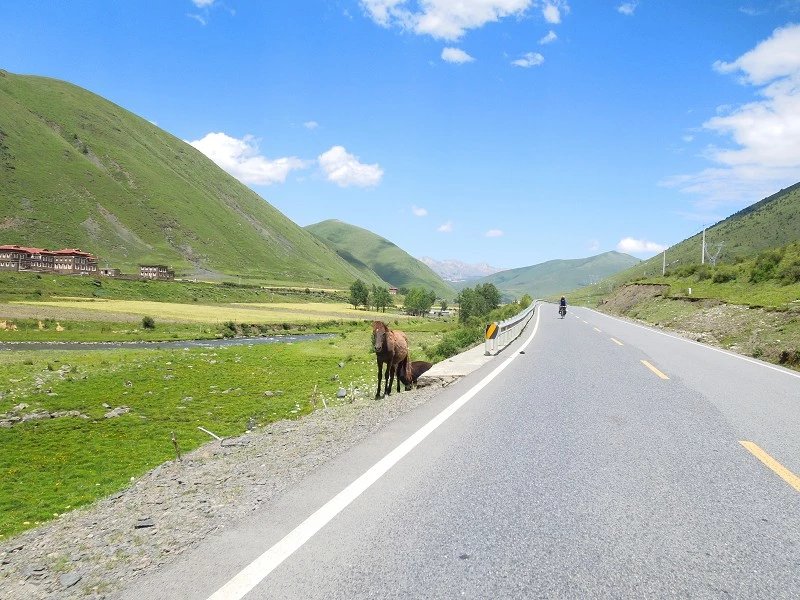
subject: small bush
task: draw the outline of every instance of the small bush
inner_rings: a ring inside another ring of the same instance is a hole
[[[150,316],[145,316],[142,320],[142,328],[146,330],[154,330],[155,328],[155,323],[154,319]]]
[[[782,260],[782,252],[775,250],[765,252],[758,255],[751,269],[750,278],[750,282],[754,283],[758,283],[775,278],[775,272],[777,267]]]
[[[697,266],[695,273],[698,281],[701,281],[710,279],[712,275],[711,269],[707,264],[702,264]]]
[[[800,283],[800,258],[796,258],[788,262],[781,263],[777,269],[776,274],[781,284],[788,285],[796,283]]]
[[[732,281],[736,279],[737,273],[735,269],[727,267],[722,266],[717,268],[714,272],[712,278],[712,282],[717,283],[724,283]]]

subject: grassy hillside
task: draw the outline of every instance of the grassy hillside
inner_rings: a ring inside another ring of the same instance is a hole
[[[584,259],[554,260],[536,265],[503,271],[487,277],[467,282],[468,287],[477,284],[492,283],[503,293],[510,296],[519,297],[527,293],[535,297],[544,297],[556,294],[565,293],[618,272],[640,262],[637,258],[628,255],[612,251]]]
[[[306,227],[306,229],[331,245],[341,257],[363,272],[373,271],[390,284],[396,287],[422,287],[433,290],[439,297],[450,299],[455,296],[454,290],[426,265],[410,255],[391,242],[367,230],[336,220],[327,220]]]
[[[758,202],[706,229],[706,241],[707,253],[712,257],[717,254],[719,244],[723,243],[717,259],[718,264],[731,264],[752,258],[762,251],[783,246],[800,240],[800,182]],[[702,232],[666,249],[666,261],[671,271],[689,265],[701,263]],[[613,279],[613,283],[622,283],[639,277],[661,275],[664,255],[660,254],[630,269],[617,274]],[[706,263],[712,262],[706,256]]]
[[[19,76],[0,70],[0,243],[15,243],[50,248],[77,247],[97,254],[102,267],[108,264],[129,273],[137,272],[139,263],[162,263],[174,266],[179,274],[213,278],[234,274],[269,283],[346,287],[356,276],[371,278],[350,266],[316,238],[296,225],[247,187],[220,169],[202,153],[147,121],[87,91],[67,83],[41,77]]]

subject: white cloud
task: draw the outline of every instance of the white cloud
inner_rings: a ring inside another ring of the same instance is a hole
[[[740,204],[746,201],[751,202],[796,181],[800,166],[800,25],[790,25],[775,30],[771,36],[732,62],[717,61],[713,66],[716,72],[738,74],[742,84],[758,86],[759,99],[743,105],[720,108],[719,113],[702,124],[704,129],[728,138],[732,143],[726,147],[709,146],[704,154],[715,165],[697,173],[666,178],[663,184],[700,197],[698,206],[707,209],[724,204]]]
[[[485,237],[493,238],[498,237],[502,237],[504,234],[503,230],[497,229],[491,229],[485,233]]]
[[[588,241],[587,246],[588,251],[593,252],[597,252],[600,248],[600,244],[599,240],[595,239],[592,239]]]
[[[687,135],[682,136],[682,140],[687,143],[694,141],[694,136],[690,134],[685,134]]]
[[[539,40],[539,45],[545,45],[553,42],[557,40],[558,38],[557,34],[553,31],[551,29],[548,33]]]
[[[319,123],[313,120],[309,121],[307,121],[303,123],[304,127],[309,130],[313,130],[319,127]]]
[[[207,25],[207,19],[204,17],[198,14],[187,14],[187,16],[191,19],[195,20],[199,23],[204,26]]]
[[[319,156],[318,161],[328,180],[342,187],[371,187],[379,184],[383,176],[383,171],[378,164],[362,164],[357,157],[347,152],[343,146],[334,146]]]
[[[419,0],[415,2],[406,0],[361,0],[361,4],[369,17],[378,24],[385,27],[395,26],[422,35],[429,35],[437,39],[456,40],[463,36],[468,30],[479,28],[488,23],[497,21],[509,16],[521,16],[534,4],[535,0]]]
[[[638,0],[624,2],[617,7],[617,11],[622,14],[628,16],[632,16],[635,12],[638,6]]]
[[[524,68],[529,68],[535,66],[541,66],[544,62],[544,57],[540,53],[528,52],[522,58],[512,61],[512,65]]]
[[[553,24],[559,24],[561,21],[561,10],[559,4],[561,3],[550,3],[548,2],[543,5],[542,12],[544,17],[547,22]]]
[[[474,58],[464,51],[460,49],[452,47],[447,47],[442,50],[441,59],[450,63],[461,64],[471,62],[475,60]]]
[[[413,214],[418,217],[423,217],[428,215],[428,213],[427,209],[413,205],[411,209]]]
[[[192,2],[196,7],[201,8],[206,8],[211,6],[214,4],[215,0],[192,0]]]
[[[220,133],[208,133],[203,139],[188,142],[230,174],[246,184],[265,185],[284,182],[290,171],[307,168],[307,162],[295,157],[288,157],[272,160],[260,155],[257,142],[253,136],[247,135],[243,139],[239,139]]]
[[[617,250],[620,252],[632,254],[655,254],[664,251],[667,247],[667,246],[653,242],[639,239],[635,239],[630,237],[625,237],[617,245]]]
[[[437,228],[437,231],[445,233],[449,233],[453,231],[453,225],[452,221],[447,221]]]

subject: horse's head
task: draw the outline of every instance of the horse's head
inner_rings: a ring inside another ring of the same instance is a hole
[[[388,327],[382,321],[373,321],[373,341],[374,351],[377,353],[384,351],[387,345],[388,339]]]

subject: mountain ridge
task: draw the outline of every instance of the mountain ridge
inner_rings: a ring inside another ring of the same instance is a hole
[[[470,282],[462,287],[467,287],[489,283],[494,284],[505,296],[518,297],[527,294],[537,297],[544,297],[568,292],[618,272],[633,264],[639,264],[640,260],[632,256],[614,251],[611,251],[580,259],[555,259],[534,265],[502,271]]]
[[[0,243],[53,247],[77,247],[97,255],[101,264],[136,273],[140,263],[169,264],[182,276],[219,279],[241,276],[248,279],[279,284],[302,284],[344,288],[359,275],[377,284],[380,278],[360,273],[321,242],[190,145],[127,110],[87,90],[64,81],[3,71],[0,77],[0,207],[5,218],[0,223]]]
[[[426,265],[390,241],[366,229],[335,219],[329,219],[324,221],[306,226],[307,230],[326,242],[343,258],[355,267],[370,269],[386,282],[395,287],[421,287],[432,290],[441,298],[449,299],[455,296],[454,289]]]

